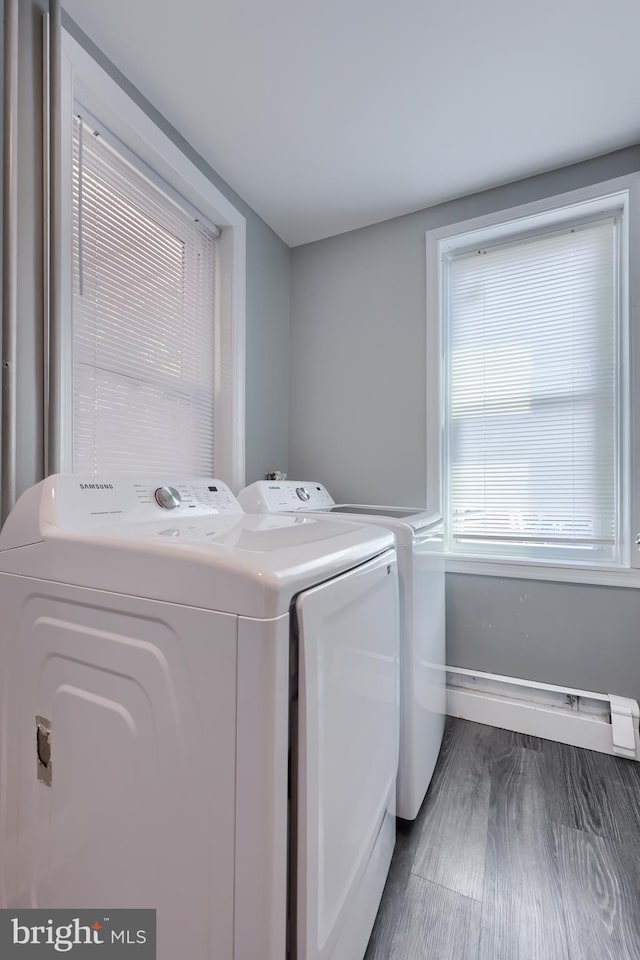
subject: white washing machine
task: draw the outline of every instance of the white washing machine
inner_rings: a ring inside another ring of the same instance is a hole
[[[0,907],[156,907],[159,960],[361,960],[384,887],[395,839],[395,781],[398,758],[398,591],[396,557],[391,533],[362,524],[300,517],[246,516],[228,488],[217,480],[182,480],[169,487],[149,478],[55,476],[24,493],[0,534]]]
[[[442,741],[446,709],[445,600],[442,518],[419,509],[376,505],[337,504],[323,485],[316,482],[276,481],[259,481],[243,489],[237,498],[247,512],[290,513],[321,517],[329,515],[383,526],[393,532],[396,539],[400,588],[401,648],[400,756],[397,789],[397,816],[411,820],[416,817],[429,786]]]

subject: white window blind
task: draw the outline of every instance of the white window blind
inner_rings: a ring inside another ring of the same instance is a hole
[[[204,475],[214,473],[215,330],[217,238],[171,195],[163,190],[113,143],[75,115],[73,143],[73,468],[75,472],[105,473],[111,470]]]
[[[448,490],[450,537],[454,544],[492,544],[568,546],[611,551],[618,538],[618,464],[617,261],[616,218],[609,218],[450,256],[444,263],[446,289]]]

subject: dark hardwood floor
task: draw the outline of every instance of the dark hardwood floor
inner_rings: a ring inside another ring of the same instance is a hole
[[[399,821],[396,850],[365,960],[640,960],[640,764],[469,722],[449,719],[440,756],[424,805],[414,823]]]

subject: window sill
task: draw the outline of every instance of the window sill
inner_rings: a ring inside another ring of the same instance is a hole
[[[499,560],[468,558],[445,554],[445,572],[450,573],[457,573],[517,579],[530,579],[542,581],[551,581],[636,588],[640,588],[640,569],[612,565],[607,567],[580,566],[573,564],[555,564],[522,560]]]

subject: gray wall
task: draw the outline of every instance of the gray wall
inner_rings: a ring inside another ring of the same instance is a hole
[[[492,673],[521,677],[638,699],[640,695],[640,590],[629,588],[619,588],[454,574],[447,574],[447,623],[448,660],[450,664]]]
[[[247,344],[246,389],[246,484],[262,478],[267,470],[288,470],[290,299],[290,281],[291,257],[289,248],[244,204],[242,208],[247,220]]]
[[[425,231],[640,170],[640,146],[602,157],[293,250],[291,316],[292,320],[289,473],[292,478],[323,480],[338,500],[423,504],[425,496],[426,446],[425,399]],[[640,625],[640,591],[449,574],[447,578],[448,658],[451,665],[640,697]]]
[[[287,470],[288,448],[288,409],[290,250],[278,237],[163,118],[65,14],[62,23],[122,87],[244,215],[247,223],[246,402],[246,482],[251,482],[272,468]],[[42,208],[41,71],[41,12],[48,7],[47,0],[21,0],[20,6],[19,253],[18,422],[19,449],[17,486],[18,493],[43,476],[43,405],[41,212]]]

